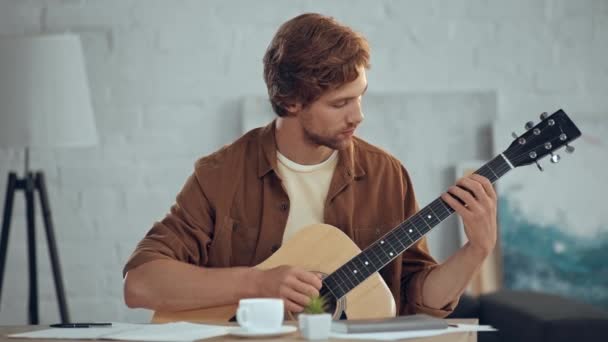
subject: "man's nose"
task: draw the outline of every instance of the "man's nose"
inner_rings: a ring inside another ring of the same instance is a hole
[[[349,117],[349,124],[357,125],[361,123],[364,119],[364,114],[362,110],[361,101],[360,103],[360,100],[358,104]]]

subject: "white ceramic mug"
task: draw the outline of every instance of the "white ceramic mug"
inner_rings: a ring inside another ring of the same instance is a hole
[[[237,322],[245,329],[253,331],[276,331],[280,329],[282,325],[284,317],[284,303],[282,299],[274,298],[252,298],[250,299],[241,299],[236,313]]]

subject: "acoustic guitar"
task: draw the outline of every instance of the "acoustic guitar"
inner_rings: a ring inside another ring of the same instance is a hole
[[[455,211],[439,197],[387,233],[362,251],[357,247],[353,241],[338,228],[324,224],[314,224],[301,229],[269,258],[255,267],[259,269],[269,269],[282,265],[296,266],[323,274],[323,285],[319,293],[330,302],[328,310],[336,320],[345,314],[348,319],[379,318],[395,316],[396,306],[390,290],[377,272],[438,225]],[[567,144],[581,136],[581,132],[562,109],[550,115],[546,113],[541,114],[541,121],[535,125],[530,121],[525,125],[527,131],[519,137],[513,132],[514,140],[504,152],[498,155],[475,172],[494,182],[514,168],[535,163],[543,171],[538,161],[549,154],[552,162],[557,163],[560,157],[553,153],[565,145],[568,153],[574,152],[574,148]],[[177,321],[206,322],[211,321],[227,321],[234,317],[238,304],[176,312],[155,312],[152,321],[158,323]]]

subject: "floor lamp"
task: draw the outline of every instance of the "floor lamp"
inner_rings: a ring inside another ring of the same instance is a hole
[[[70,320],[61,271],[50,206],[43,172],[30,170],[29,148],[45,149],[58,147],[89,146],[97,144],[97,136],[81,44],[78,36],[73,34],[39,36],[0,37],[0,148],[24,149],[24,175],[20,178],[15,171],[9,171],[0,239],[0,296],[1,300],[15,194],[21,191],[25,194],[29,284],[29,324],[39,324],[38,281],[36,262],[36,239],[35,218],[37,203],[39,203],[43,219],[61,321],[66,323]],[[35,200],[38,193],[39,202]]]

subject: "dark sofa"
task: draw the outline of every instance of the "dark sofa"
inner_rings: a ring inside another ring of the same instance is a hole
[[[529,291],[520,291],[502,290],[491,294],[483,295],[477,298],[463,295],[455,311],[448,318],[478,318],[480,324],[491,325],[499,330],[498,332],[480,332],[477,340],[481,342],[500,341],[536,342],[547,341],[557,342],[566,341],[586,342],[591,341],[608,341],[608,313],[592,306],[559,296]]]

